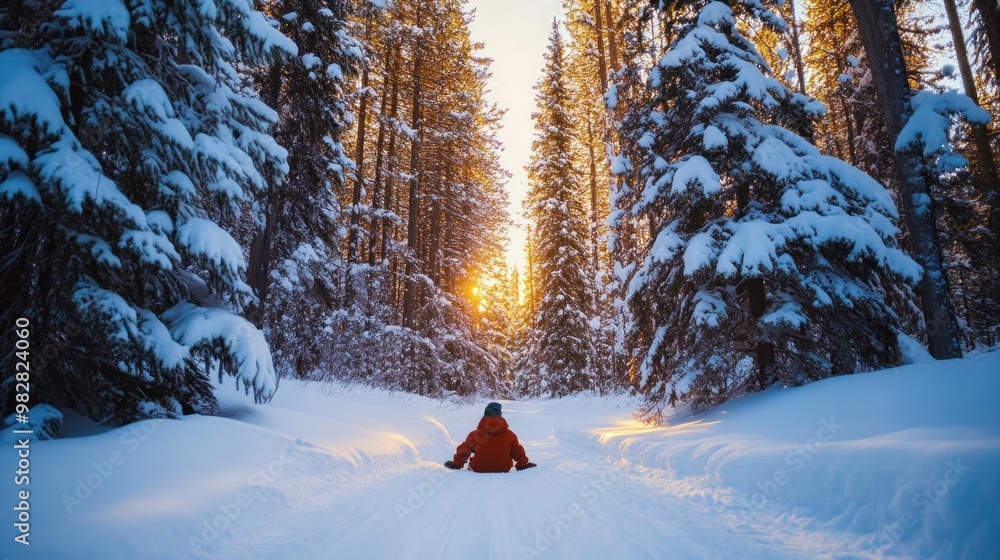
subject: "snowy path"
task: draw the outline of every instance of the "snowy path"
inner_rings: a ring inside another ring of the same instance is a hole
[[[545,402],[509,407],[506,415],[538,469],[517,473],[487,476],[469,471],[451,472],[441,465],[475,422],[453,420],[446,427],[432,417],[412,418],[407,424],[422,423],[436,433],[407,463],[388,465],[364,476],[345,489],[338,478],[317,476],[316,500],[280,521],[281,526],[294,528],[294,550],[299,558],[374,558],[397,559],[455,558],[614,558],[655,559],[742,558],[746,559],[821,558],[829,553],[832,535],[818,535],[808,529],[755,522],[744,508],[684,499],[677,494],[678,483],[662,469],[636,468],[594,449],[560,438],[559,415],[550,413]],[[289,552],[289,542],[266,528],[271,522],[264,520],[261,527],[234,541],[231,548],[214,551],[218,558],[280,558]],[[836,548],[849,549],[846,542]]]
[[[455,558],[516,559],[787,559],[1000,558],[1000,409],[994,405],[1000,390],[1000,352],[975,358],[833,379],[790,390],[774,390],[740,399],[699,417],[673,416],[667,426],[650,428],[631,419],[636,402],[626,397],[546,399],[504,403],[504,415],[538,469],[489,475],[447,470],[442,464],[480,419],[485,402],[458,404],[360,389],[323,393],[319,385],[286,383],[269,405],[248,404],[229,388],[220,391],[224,416],[139,423],[112,431],[71,418],[62,439],[31,444],[31,547],[13,544],[14,528],[9,524],[0,546],[0,559],[147,560],[215,559],[226,560],[417,560]],[[0,472],[16,470],[15,454],[0,454]],[[1,496],[15,496],[11,481],[0,485]]]

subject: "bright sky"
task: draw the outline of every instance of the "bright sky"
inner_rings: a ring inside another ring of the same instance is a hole
[[[562,0],[467,0],[467,10],[476,9],[476,17],[471,26],[472,39],[485,43],[484,55],[493,59],[489,99],[507,110],[499,136],[505,147],[500,159],[501,164],[513,174],[507,185],[510,196],[510,213],[516,224],[524,224],[521,204],[527,190],[527,180],[524,168],[530,161],[530,147],[534,132],[531,114],[535,109],[533,87],[539,78],[553,18],[562,19]],[[522,267],[526,265],[525,250],[526,233],[522,227],[515,227],[510,233],[510,245],[508,249],[508,263]]]

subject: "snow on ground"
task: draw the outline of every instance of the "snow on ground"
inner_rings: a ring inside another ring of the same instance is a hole
[[[645,426],[632,420],[635,401],[627,397],[504,402],[504,414],[538,468],[518,473],[491,475],[449,471],[441,465],[480,417],[486,401],[462,404],[355,388],[322,393],[319,385],[284,381],[270,405],[249,404],[230,387],[220,392],[224,416],[140,423],[109,431],[70,414],[61,440],[31,443],[31,546],[14,543],[16,528],[4,520],[0,559],[301,559],[560,558],[571,559],[1000,558],[1000,406],[1000,352],[950,362],[922,363],[876,373],[835,378],[801,387],[745,396],[703,415],[678,411],[664,427]],[[13,452],[0,453],[0,469],[11,474],[16,468]],[[5,503],[14,503],[13,476],[0,486]]]

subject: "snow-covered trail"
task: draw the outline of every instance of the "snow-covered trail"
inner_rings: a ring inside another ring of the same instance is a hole
[[[60,440],[31,444],[31,547],[14,544],[15,527],[4,521],[0,558],[59,560],[289,559],[386,560],[453,558],[649,559],[1000,558],[1000,407],[1000,352],[963,360],[915,365],[877,373],[836,378],[793,389],[777,389],[739,399],[699,417],[675,415],[666,426],[650,427],[634,422],[635,401],[627,397],[543,399],[503,403],[504,415],[538,468],[500,475],[447,470],[442,464],[481,417],[486,401],[461,404],[362,389],[326,391],[319,385],[286,382],[270,405],[250,405],[229,387],[219,391],[224,415],[139,423],[111,431],[71,417]],[[14,453],[0,453],[0,472],[16,470]],[[0,484],[0,496],[16,496],[11,480]]]
[[[423,424],[435,434],[417,446],[407,461],[378,467],[345,488],[340,477],[316,475],[316,500],[281,518],[277,524],[290,529],[283,537],[264,519],[260,528],[212,553],[216,558],[281,558],[293,549],[299,558],[374,558],[397,559],[455,558],[615,558],[656,559],[741,558],[748,559],[825,558],[838,538],[799,527],[756,523],[744,507],[682,499],[675,491],[678,483],[662,469],[639,468],[561,435],[562,414],[550,400],[511,404],[504,413],[538,468],[518,473],[478,474],[468,470],[453,472],[441,466],[479,418],[474,414],[439,414],[450,418],[445,425],[430,415],[408,419],[405,425]],[[845,541],[835,548],[843,552],[851,546]]]

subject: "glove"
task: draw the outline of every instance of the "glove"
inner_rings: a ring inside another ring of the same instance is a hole
[[[522,466],[515,466],[516,470],[519,471],[535,467],[537,466],[535,463],[529,462]]]
[[[460,470],[462,467],[455,464],[452,460],[447,460],[444,464],[447,468],[456,470]]]

